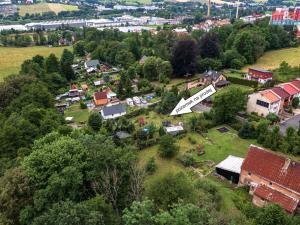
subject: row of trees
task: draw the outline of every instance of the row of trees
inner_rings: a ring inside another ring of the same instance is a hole
[[[280,127],[276,126],[271,129],[270,126],[271,122],[268,120],[261,120],[258,122],[250,122],[246,121],[242,126],[239,132],[239,136],[243,138],[257,139],[257,142],[267,148],[269,148],[275,151],[282,151],[280,152],[296,155],[300,155],[300,129],[296,130],[292,127],[288,127],[284,136],[280,131]]]
[[[23,32],[1,31],[0,38],[0,42],[3,46],[7,46],[26,47],[35,45],[39,46],[46,45],[58,46],[61,45],[67,45],[73,42],[73,39],[76,35],[76,37],[80,37],[82,32],[81,32],[77,30],[70,30],[64,29],[66,30],[50,31],[41,31],[41,30],[29,32]]]
[[[111,64],[121,66],[130,72],[132,76],[147,78],[150,81],[157,80],[166,82],[171,75],[182,77],[188,74],[193,74],[210,69],[234,68],[239,69],[245,64],[252,64],[267,50],[282,48],[296,45],[296,40],[293,31],[289,30],[285,30],[281,27],[269,25],[267,20],[263,20],[252,24],[245,24],[240,21],[218,28],[213,29],[206,33],[200,30],[192,31],[189,35],[179,36],[174,32],[166,27],[155,35],[148,31],[144,31],[140,34],[134,33],[122,33],[116,30],[105,30],[101,31],[90,28],[84,30],[84,38],[73,46],[75,55],[83,56],[87,53],[91,53],[92,57]],[[146,56],[147,58],[141,66],[138,62]]]

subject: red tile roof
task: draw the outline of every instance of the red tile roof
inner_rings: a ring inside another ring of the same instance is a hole
[[[287,189],[291,190],[300,194],[300,163],[290,160],[289,159],[253,145],[250,145],[249,150],[247,156],[242,165],[241,169],[257,175],[267,180],[282,186]]]
[[[294,95],[298,93],[300,91],[297,89],[292,85],[288,83],[286,83],[282,85],[283,89],[291,95]]]
[[[103,99],[107,99],[107,94],[104,92],[96,92],[94,95],[95,99],[98,100]]]
[[[275,94],[271,91],[269,90],[265,90],[267,91],[261,92],[261,95],[268,99],[271,103],[275,102],[280,101],[280,98]]]
[[[272,78],[273,74],[273,73],[267,70],[259,69],[249,68],[248,73],[251,77],[253,77],[263,79],[267,79]]]
[[[291,213],[293,213],[296,209],[299,203],[299,199],[294,198],[286,195],[281,192],[280,192],[265,185],[260,185],[255,189],[254,194],[255,195],[256,195],[268,201],[268,202],[275,203],[279,205],[287,211]]]
[[[283,88],[279,87],[275,87],[271,89],[272,91],[283,99],[286,99],[290,97],[289,93],[286,92]]]
[[[294,80],[289,83],[292,83],[299,91],[300,89],[300,81],[298,80]]]

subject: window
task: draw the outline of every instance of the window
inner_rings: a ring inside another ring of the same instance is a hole
[[[266,108],[269,108],[269,103],[259,100],[257,100],[256,104],[262,106]]]

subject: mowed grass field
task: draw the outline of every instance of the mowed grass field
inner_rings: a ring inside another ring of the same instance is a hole
[[[249,65],[243,68],[243,71],[248,71],[248,68],[251,67],[257,68],[270,69],[270,70],[278,68],[280,64],[282,61],[286,61],[289,65],[294,66],[299,66],[300,64],[300,47],[296,47],[298,48],[289,48],[271,51],[267,52],[260,58],[258,60],[255,64],[251,65]]]
[[[51,12],[51,11],[57,14],[62,11],[73,11],[78,10],[78,7],[73,5],[69,5],[56,3],[40,3],[36,4],[28,5],[23,5],[19,6],[19,13],[22,17],[23,16],[27,13],[32,14],[38,13]]]
[[[43,56],[47,56],[52,53],[53,53],[58,57],[60,57],[62,53],[65,48],[69,48],[70,49],[72,47],[52,47],[52,48],[41,46],[36,47],[15,48],[7,47],[0,47],[0,81],[2,81],[4,77],[5,77],[11,74],[15,74],[19,72],[21,64],[26,60],[29,59],[38,54]]]

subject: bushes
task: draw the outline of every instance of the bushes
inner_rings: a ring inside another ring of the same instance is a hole
[[[148,161],[145,167],[146,172],[151,175],[152,174],[156,171],[157,167],[155,160],[154,156],[153,158],[152,156]]]
[[[267,118],[270,122],[271,120],[271,123],[275,123],[280,121],[280,120],[279,116],[273,113],[269,113],[266,117],[266,120]]]
[[[185,153],[178,158],[178,159],[185,167],[194,166],[196,164],[196,160],[195,159],[191,153]]]
[[[238,84],[248,86],[253,88],[257,88],[258,86],[258,82],[250,80],[242,79],[234,77],[227,77],[227,80],[234,84]]]
[[[299,105],[299,99],[300,98],[297,97],[293,98],[292,103],[293,108],[297,108]]]
[[[174,156],[178,151],[178,147],[175,143],[175,139],[171,136],[170,135],[166,135],[162,137],[159,143],[159,153],[161,157],[166,158],[170,158]]]

